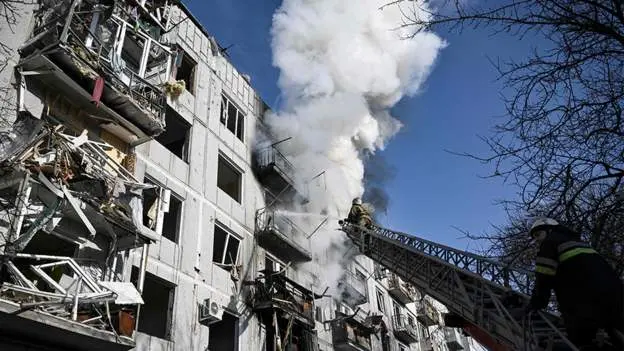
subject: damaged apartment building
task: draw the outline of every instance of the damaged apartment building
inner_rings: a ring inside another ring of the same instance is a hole
[[[5,127],[0,137],[0,350],[256,350],[277,351],[380,350],[387,351],[468,349],[468,341],[456,330],[440,326],[438,311],[412,287],[361,255],[343,273],[339,296],[332,295],[319,282],[319,268],[309,242],[313,232],[279,212],[293,203],[305,203],[308,189],[299,189],[292,180],[293,166],[274,143],[254,149],[254,134],[263,127],[262,117],[268,108],[251,87],[249,77],[239,73],[223,54],[223,50],[181,2],[167,0],[42,0],[18,5],[12,23],[2,23],[2,39],[7,47],[6,67],[0,74],[0,83],[8,87],[2,108]]]

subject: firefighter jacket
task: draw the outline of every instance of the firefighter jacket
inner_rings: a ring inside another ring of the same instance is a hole
[[[619,320],[622,313],[622,283],[616,273],[606,260],[586,243],[579,240],[578,235],[566,229],[556,229],[547,234],[540,246],[536,261],[536,275],[535,284],[530,304],[532,309],[542,309],[546,307],[549,301],[552,289],[554,290],[561,314],[566,324],[583,322],[594,322],[601,325],[607,320]]]
[[[347,219],[352,222],[358,222],[360,218],[365,217],[370,217],[366,209],[360,204],[353,204],[348,215]]]

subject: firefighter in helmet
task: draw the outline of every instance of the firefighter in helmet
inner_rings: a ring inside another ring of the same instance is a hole
[[[368,228],[372,226],[372,219],[370,214],[368,210],[363,206],[360,198],[355,198],[352,202],[352,206],[348,215],[347,220],[348,221],[354,224]]]
[[[554,290],[569,340],[582,350],[597,350],[594,340],[600,328],[608,333],[611,341],[615,346],[614,350],[624,350],[624,346],[620,337],[624,326],[623,285],[617,274],[607,261],[586,243],[580,240],[580,235],[550,218],[543,218],[535,221],[530,230],[530,236],[540,245],[536,260],[535,286],[527,310],[532,311],[547,307],[552,290]]]

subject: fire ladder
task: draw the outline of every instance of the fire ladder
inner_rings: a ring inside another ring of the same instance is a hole
[[[540,312],[526,317],[521,308],[528,301],[532,286],[532,272],[508,267],[500,262],[409,235],[374,226],[367,229],[341,220],[341,228],[356,245],[363,254],[394,272],[405,281],[411,283],[425,294],[445,305],[450,312],[462,318],[475,327],[504,346],[502,349],[533,351],[534,350],[577,350],[567,339],[560,328],[562,324],[560,318],[555,314]]]

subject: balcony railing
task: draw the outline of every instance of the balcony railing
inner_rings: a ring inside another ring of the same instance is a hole
[[[433,305],[426,300],[423,300],[421,304],[418,306],[417,315],[417,320],[426,327],[432,326],[438,324],[438,319],[439,321],[437,310],[433,306]]]
[[[338,286],[338,287],[342,292],[342,298],[344,302],[350,305],[354,306],[362,304],[367,302],[367,288],[365,279],[361,278],[347,270]]]
[[[274,146],[270,146],[263,149],[257,150],[254,154],[254,169],[260,182],[274,194],[279,197],[288,201],[292,200],[293,196],[297,195],[304,200],[307,196],[307,191],[299,185],[295,183],[295,169],[292,163],[278,150]]]
[[[409,318],[405,315],[394,315],[393,318],[393,329],[396,337],[405,343],[410,344],[418,341],[418,336],[416,327],[412,324],[409,323]]]
[[[262,168],[270,166],[276,167],[288,181],[291,185],[293,183],[293,179],[295,170],[291,162],[278,150],[275,147],[271,146],[257,152],[257,158],[258,166]]]
[[[310,243],[309,239],[305,236],[305,232],[301,229],[285,214],[277,210],[269,209],[258,211],[256,221],[256,231],[259,245],[270,251],[271,253],[286,261],[303,262],[312,260]]]
[[[332,339],[335,351],[371,351],[371,339],[370,341],[371,330],[365,327],[359,322],[338,311],[336,311],[336,320],[332,322]]]
[[[275,309],[283,311],[292,316],[298,321],[306,324],[312,326],[314,325],[313,304],[314,298],[322,297],[312,293],[292,280],[282,275],[276,274],[270,274],[255,280],[253,292],[248,302],[255,311],[267,311],[271,312]]]
[[[412,303],[418,299],[418,294],[415,288],[410,284],[403,281],[395,274],[390,274],[388,280],[389,294],[393,296],[397,300],[404,304]]]
[[[462,337],[457,329],[453,328],[445,328],[444,331],[445,338],[445,342],[449,350],[452,351],[463,350],[465,346],[463,337]]]
[[[132,23],[133,19],[123,11],[121,1],[111,10],[103,6],[74,0],[65,14],[57,16],[52,9],[46,9],[39,20],[39,25],[34,29],[32,38],[20,48],[27,69],[44,69],[39,59],[44,54],[64,72],[90,93],[96,90],[96,78],[101,76],[104,80],[101,97],[102,102],[125,118],[134,123],[151,136],[162,132],[164,125],[164,115],[166,100],[162,85],[168,81],[171,64],[171,50],[166,46],[159,43],[160,39],[135,27]],[[65,50],[39,51],[43,48],[53,48],[57,46]]]

